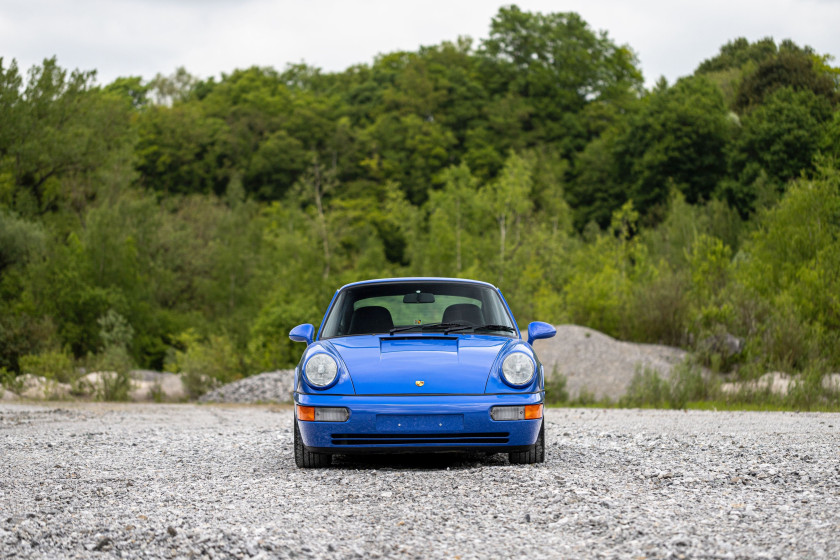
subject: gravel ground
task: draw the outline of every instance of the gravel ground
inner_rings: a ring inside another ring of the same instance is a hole
[[[343,460],[329,470],[298,470],[293,465],[291,408],[266,406],[65,404],[40,406],[2,403],[0,411],[0,557],[96,557],[427,558],[836,558],[840,557],[840,414],[822,414],[553,409],[547,411],[548,462],[535,466],[509,466],[503,454],[485,458],[456,455]]]

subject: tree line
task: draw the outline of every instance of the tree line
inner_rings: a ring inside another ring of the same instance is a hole
[[[466,37],[409,52],[393,52],[333,74],[300,63],[283,69],[252,67],[200,81],[181,68],[170,76],[124,77],[100,86],[93,71],[67,71],[53,57],[22,74],[14,61],[0,60],[0,363],[9,376],[28,370],[71,380],[76,367],[113,367],[113,355],[125,366],[190,370],[222,381],[294,364],[298,354],[285,335],[295,323],[318,322],[334,290],[343,283],[371,277],[421,275],[474,277],[495,283],[504,291],[518,319],[581,323],[624,339],[680,345],[693,350],[707,366],[749,377],[768,368],[826,373],[840,368],[840,111],[840,72],[830,57],[789,41],[735,39],[674,84],[662,80],[646,91],[635,54],[573,13],[531,13],[509,5],[492,18],[488,38],[477,43]],[[724,342],[733,336],[741,342],[737,352]]]

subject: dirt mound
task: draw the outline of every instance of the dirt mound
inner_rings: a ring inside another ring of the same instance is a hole
[[[670,375],[673,366],[682,362],[688,353],[683,350],[663,345],[641,344],[619,341],[593,329],[574,325],[561,325],[557,327],[557,335],[551,339],[535,341],[534,346],[538,356],[544,366],[547,379],[551,379],[553,375],[561,374],[566,376],[568,393],[573,399],[583,391],[593,393],[597,399],[605,397],[615,401],[625,394],[637,367],[655,369],[665,376]]]
[[[230,383],[206,394],[200,398],[198,402],[239,403],[282,403],[291,402],[294,379],[294,370],[278,370],[278,371],[262,373]]]

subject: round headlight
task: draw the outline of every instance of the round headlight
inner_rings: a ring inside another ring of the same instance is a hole
[[[525,354],[521,352],[513,352],[504,359],[502,366],[502,372],[505,379],[512,385],[523,385],[529,382],[533,377],[535,370],[534,362]]]
[[[338,366],[335,360],[330,356],[324,353],[318,353],[308,360],[305,366],[305,373],[307,381],[312,385],[318,387],[324,387],[330,384],[336,378]]]

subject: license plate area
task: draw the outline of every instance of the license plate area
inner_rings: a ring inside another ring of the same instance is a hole
[[[464,419],[462,414],[430,415],[396,415],[378,414],[376,417],[376,427],[377,431],[390,433],[397,432],[440,432],[459,431],[464,429]]]

